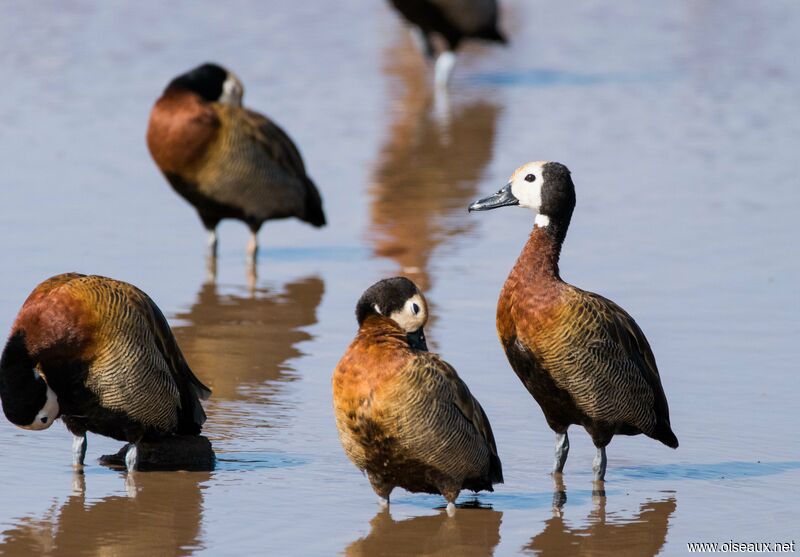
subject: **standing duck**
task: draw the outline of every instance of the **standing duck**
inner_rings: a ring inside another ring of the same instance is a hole
[[[209,247],[212,255],[216,253],[217,240],[216,228],[221,219],[232,218],[245,222],[252,232],[247,254],[253,262],[258,251],[257,232],[266,220],[296,217],[316,227],[326,225],[320,193],[307,174],[300,152],[287,134],[276,124],[266,117],[242,106],[243,86],[234,74],[216,64],[204,64],[172,80],[154,106],[150,116],[146,142],[154,161],[176,191],[195,207],[209,235]]]
[[[128,471],[137,468],[137,442],[173,435],[194,435],[199,433],[206,417],[199,400],[206,400],[211,393],[190,370],[161,311],[145,293],[130,284],[103,277],[69,273],[55,276],[39,284],[26,300],[17,316],[0,360],[0,398],[5,415],[14,425],[35,430],[48,428],[59,416],[75,437],[73,448],[74,465],[82,466],[87,446],[86,433],[91,432],[133,443],[124,458]]]
[[[435,69],[435,83],[438,88],[444,88],[449,81],[456,59],[456,51],[463,39],[473,38],[499,42],[505,44],[507,40],[497,27],[498,14],[499,10],[497,0],[390,0],[395,9],[410,23],[418,29],[425,53],[431,59],[436,57]],[[433,41],[434,34],[440,36],[444,40],[445,48],[437,57]]]
[[[593,469],[595,481],[604,481],[606,466],[606,447],[615,434],[634,435],[642,433],[676,449],[679,442],[671,429],[667,402],[660,380],[654,356],[644,334],[631,316],[615,303],[599,295],[576,288],[561,279],[558,266],[559,256],[575,205],[575,191],[569,170],[564,165],[553,162],[531,162],[517,169],[508,184],[495,194],[475,202],[468,208],[472,212],[511,206],[526,207],[537,213],[531,235],[503,287],[497,307],[498,334],[511,366],[542,409],[548,424],[556,433],[554,473],[562,473],[569,449],[567,428],[573,424],[582,425],[590,435],[597,449]]]
[[[451,366],[427,350],[424,333],[429,310],[425,298],[412,281],[401,276],[378,282],[365,291],[355,308],[359,332],[333,373],[333,395],[335,415],[340,438],[347,455],[367,476],[382,504],[388,505],[390,493],[397,485],[409,491],[442,494],[447,501],[448,514],[454,513],[454,502],[462,489],[493,491],[492,485],[503,481],[502,470],[489,421],[480,405]]]

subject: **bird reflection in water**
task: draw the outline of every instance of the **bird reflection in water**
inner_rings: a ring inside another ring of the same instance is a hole
[[[214,394],[205,405],[209,417],[205,429],[213,443],[219,459],[231,459],[231,452],[248,452],[265,442],[275,428],[284,425],[290,412],[280,398],[284,385],[295,378],[290,361],[303,355],[297,345],[313,338],[304,328],[317,323],[316,311],[324,292],[324,282],[316,277],[308,277],[285,284],[282,288],[267,288],[225,287],[212,282],[203,284],[194,303],[185,311],[177,312],[173,317],[178,323],[172,330],[190,366],[202,377]]]
[[[669,519],[676,508],[675,496],[670,496],[658,501],[648,501],[640,505],[638,512],[635,517],[629,518],[606,512],[606,497],[602,482],[596,482],[592,494],[593,507],[584,526],[573,526],[565,519],[563,507],[567,500],[567,492],[559,473],[555,478],[555,484],[553,517],[546,521],[544,530],[532,538],[522,550],[536,555],[547,556],[573,555],[646,557],[658,554],[663,546],[667,535]]]
[[[425,83],[425,71],[416,52],[401,42],[387,50],[385,70],[398,97],[392,100],[393,119],[369,188],[371,223],[368,234],[375,254],[395,260],[401,273],[415,281],[424,292],[430,289],[429,260],[436,249],[469,231],[475,222],[464,217],[464,208],[475,194],[485,168],[491,159],[500,107],[485,100],[460,103],[452,107],[453,111],[447,123],[440,122],[434,113],[431,93]]]
[[[24,517],[3,532],[0,555],[95,555],[99,556],[186,555],[201,547],[203,508],[202,484],[210,479],[210,474],[202,472],[184,473],[151,472],[137,475],[135,496],[113,495],[98,499],[86,499],[83,473],[75,475],[75,492],[60,505],[56,504],[41,518]]]
[[[395,521],[387,509],[381,511],[370,521],[370,532],[366,537],[356,540],[346,548],[345,553],[348,557],[360,557],[389,554],[397,556],[425,556],[429,555],[446,556],[481,556],[492,555],[500,540],[500,529],[502,513],[489,509],[459,509],[452,518],[444,512],[435,515],[414,517],[409,519]]]
[[[319,277],[309,277],[285,284],[280,290],[259,287],[252,290],[221,287],[211,281],[203,284],[194,303],[186,311],[176,312],[174,320],[185,323],[173,327],[174,333],[192,369],[196,369],[212,389],[213,395],[209,402],[245,399],[253,386],[269,381],[288,379],[286,372],[290,369],[286,361],[303,355],[296,345],[313,337],[302,328],[316,324],[316,311],[324,292],[324,283]]]

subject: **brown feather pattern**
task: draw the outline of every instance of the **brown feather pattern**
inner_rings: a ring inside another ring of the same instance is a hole
[[[176,190],[196,207],[206,226],[213,228],[222,218],[236,218],[244,221],[256,231],[265,220],[297,217],[319,227],[325,223],[319,192],[306,173],[301,155],[290,138],[279,126],[263,115],[242,107],[203,101],[194,93],[168,89],[152,110],[147,138],[149,149],[156,163]]]
[[[557,262],[560,248],[544,229],[536,227],[505,284],[498,303],[497,320],[499,335],[514,370],[540,405],[551,427],[561,433],[572,423],[586,426],[598,446],[605,446],[615,433],[632,434],[643,433],[669,444],[678,442],[670,430],[667,404],[653,353],[643,333],[631,316],[615,303],[599,295],[584,291],[562,281],[559,275]]]
[[[395,485],[413,492],[441,493],[451,502],[461,489],[492,490],[492,484],[502,482],[502,473],[491,428],[483,409],[453,368],[434,354],[409,348],[404,332],[390,319],[372,315],[364,323],[334,372],[333,385],[335,415],[341,441],[349,458],[368,475],[377,493],[385,498]]]
[[[37,287],[25,303],[11,332],[21,329],[25,332],[29,350],[58,396],[63,408],[70,409],[69,394],[58,388],[63,385],[73,385],[77,379],[92,393],[101,408],[117,415],[121,414],[145,430],[163,433],[178,432],[180,419],[191,422],[198,432],[206,417],[197,399],[209,397],[210,392],[194,375],[186,363],[162,314],[155,304],[144,292],[129,284],[104,277],[71,273],[50,278]],[[67,374],[76,374],[80,377],[63,377]]]

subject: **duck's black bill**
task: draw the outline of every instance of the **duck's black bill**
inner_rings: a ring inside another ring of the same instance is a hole
[[[519,201],[513,194],[511,190],[511,183],[509,182],[495,194],[478,200],[471,204],[468,209],[469,212],[476,211],[482,211],[494,209],[502,207],[519,205]]]
[[[418,350],[428,351],[425,337],[423,327],[414,332],[407,333],[408,342],[411,348]]]

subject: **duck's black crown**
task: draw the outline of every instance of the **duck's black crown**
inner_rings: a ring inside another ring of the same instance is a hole
[[[379,281],[371,286],[363,293],[356,306],[356,316],[359,326],[363,324],[364,320],[370,315],[376,314],[376,305],[380,308],[381,314],[387,316],[403,308],[408,299],[418,293],[418,289],[412,281],[404,277],[395,277]]]
[[[223,90],[223,85],[228,76],[228,71],[216,64],[210,63],[206,63],[195,68],[173,79],[168,86],[167,89],[173,88],[186,90],[194,92],[198,94],[207,101],[212,102],[218,100],[222,94]]]

